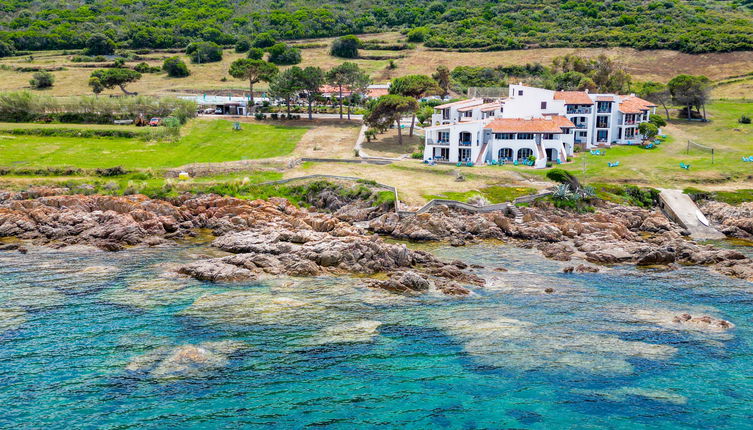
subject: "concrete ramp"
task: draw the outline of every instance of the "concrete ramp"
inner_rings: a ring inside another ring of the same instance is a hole
[[[689,231],[694,239],[702,240],[719,239],[725,238],[725,235],[711,226],[709,222],[691,198],[680,190],[666,189],[660,189],[660,204],[666,215]]]

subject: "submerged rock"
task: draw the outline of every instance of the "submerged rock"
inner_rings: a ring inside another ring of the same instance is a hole
[[[0,310],[0,335],[12,330],[18,329],[21,326],[27,322],[27,312],[20,308],[8,307],[2,307]]]
[[[599,390],[575,389],[571,391],[576,394],[599,397],[605,400],[615,402],[624,402],[634,397],[653,400],[658,402],[676,405],[683,405],[687,403],[687,397],[669,391],[645,388],[633,387],[622,387],[617,389]]]
[[[195,345],[184,345],[176,347],[160,347],[146,354],[134,358],[126,367],[127,372],[152,379],[168,379],[198,377],[228,366],[231,355],[249,347],[241,342],[226,340],[227,341],[206,342]]]
[[[189,307],[180,313],[183,315],[223,323],[243,325],[298,325],[310,323],[325,313],[324,307],[289,297],[254,291],[232,291],[223,293],[202,295]]]
[[[185,300],[194,294],[186,289],[190,286],[184,280],[170,279],[153,279],[155,280],[142,281],[131,284],[124,288],[111,290],[106,294],[105,299],[112,304],[142,309],[149,309],[159,306],[170,305]]]
[[[309,343],[312,345],[335,344],[354,343],[365,343],[372,342],[378,335],[378,328],[383,324],[379,321],[367,320],[362,320],[354,322],[341,324],[325,328]]]
[[[65,300],[65,296],[60,292],[54,288],[39,286],[22,284],[15,286],[12,290],[8,292],[8,297],[4,299],[4,304],[12,307],[19,308],[29,311],[38,311],[62,305]]]
[[[689,313],[666,310],[637,309],[630,312],[630,316],[641,322],[655,324],[666,329],[677,330],[685,330],[707,332],[726,332],[733,329],[735,325],[728,321],[711,317],[707,315],[698,315],[694,316]]]

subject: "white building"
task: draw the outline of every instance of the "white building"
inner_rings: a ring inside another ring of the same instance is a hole
[[[582,144],[586,149],[614,144],[638,143],[641,139],[638,130],[638,124],[648,121],[650,113],[655,113],[656,106],[633,95],[591,94],[586,91],[555,91],[521,85],[510,85],[508,98],[486,103],[483,99],[473,99],[444,104],[436,107],[431,126],[426,128],[424,160],[480,163],[534,159],[536,168],[544,168],[548,162],[564,161],[573,154],[575,144]]]

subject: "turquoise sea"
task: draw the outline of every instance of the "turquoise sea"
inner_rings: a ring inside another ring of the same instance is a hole
[[[432,249],[440,257],[484,265],[477,270],[489,283],[464,300],[432,294],[417,298],[398,297],[366,288],[353,278],[282,279],[256,283],[217,285],[169,277],[170,265],[211,251],[199,245],[186,244],[176,248],[137,250],[114,253],[64,252],[32,248],[29,254],[0,253],[0,428],[38,428],[391,428],[666,429],[697,428],[734,429],[753,428],[753,285],[714,274],[705,268],[689,267],[668,271],[617,267],[590,274],[561,274],[562,263],[545,260],[533,251],[497,244]],[[172,351],[184,345],[210,345],[221,340],[244,346],[188,373],[170,373],[174,368],[138,367],[156,351]],[[664,322],[679,311],[731,320],[737,326],[729,332],[682,331]]]

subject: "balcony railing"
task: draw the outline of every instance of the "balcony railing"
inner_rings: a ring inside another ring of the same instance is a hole
[[[627,121],[623,121],[623,125],[634,125],[638,122],[635,120],[625,120]]]
[[[428,139],[428,144],[431,145],[449,145],[450,143],[449,141],[445,140],[438,140]]]
[[[597,123],[596,128],[609,128],[609,124],[607,123]]]
[[[575,124],[575,128],[579,129],[583,129],[587,128],[587,125],[583,123],[579,123],[581,124]]]
[[[567,110],[567,114],[590,114],[591,112],[591,108],[568,108]]]
[[[597,111],[599,113],[610,113],[611,111],[611,106],[609,107],[599,107]]]
[[[472,142],[470,141],[460,141],[459,144],[461,146],[471,146]]]

